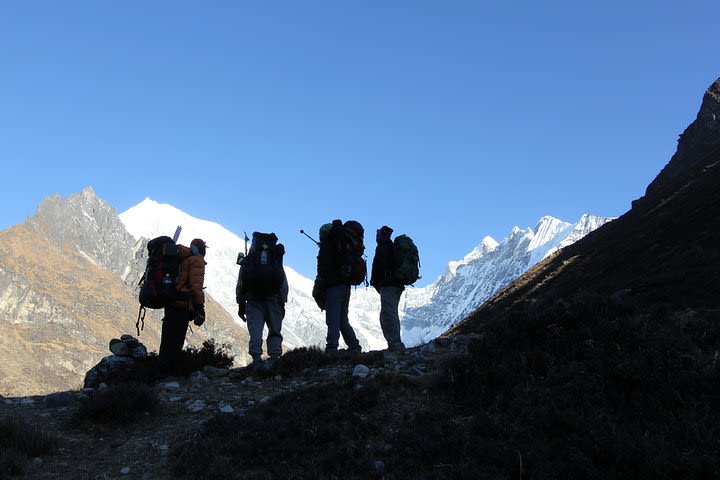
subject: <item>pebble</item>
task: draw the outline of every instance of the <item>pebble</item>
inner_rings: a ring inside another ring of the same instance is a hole
[[[197,400],[191,401],[186,404],[189,411],[193,413],[198,413],[206,408],[205,402],[201,400]]]
[[[120,472],[123,475],[128,475],[130,473],[130,469],[129,467],[125,467],[121,469]]]
[[[175,381],[171,381],[173,382],[169,382],[161,384],[161,387],[168,391],[179,390],[180,388],[180,384]]]
[[[360,364],[359,364],[355,366],[355,367],[352,374],[354,377],[365,378],[369,375],[370,371],[370,370],[367,366]]]

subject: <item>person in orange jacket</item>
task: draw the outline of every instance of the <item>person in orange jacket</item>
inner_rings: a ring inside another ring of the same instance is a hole
[[[199,326],[205,322],[204,295],[205,257],[207,246],[202,239],[197,238],[191,241],[190,247],[178,244],[178,253],[181,259],[179,274],[176,286],[180,299],[165,307],[158,361],[158,377],[160,378],[178,373],[178,369],[186,334],[190,320]]]

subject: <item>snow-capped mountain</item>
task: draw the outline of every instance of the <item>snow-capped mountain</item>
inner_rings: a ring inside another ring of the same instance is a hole
[[[401,298],[400,309],[404,340],[407,345],[414,345],[433,338],[472,311],[493,294],[511,282],[536,263],[560,248],[577,240],[610,219],[584,214],[578,223],[572,224],[550,217],[542,217],[535,229],[515,227],[501,244],[489,237],[460,261],[450,262],[444,275],[432,284],[423,288],[408,288]],[[236,314],[235,287],[239,268],[236,263],[237,254],[245,248],[243,239],[216,223],[195,218],[169,205],[146,199],[119,216],[129,233],[136,238],[152,238],[159,235],[172,235],[178,225],[183,226],[179,242],[188,245],[193,238],[200,237],[208,243],[206,283],[207,291],[244,327]],[[290,289],[283,328],[284,343],[291,348],[314,345],[324,347],[326,331],[324,314],[316,305],[311,295],[313,281],[303,277],[286,264],[285,268]],[[357,287],[351,291],[350,320],[364,349],[376,350],[387,347],[378,322],[380,306],[379,295],[371,288]]]
[[[573,243],[612,219],[585,214],[574,225],[549,216],[542,217],[534,229],[514,227],[507,238],[501,244],[488,237],[461,261],[449,262],[446,272],[434,283],[424,288],[407,290],[405,303],[401,300],[402,335],[406,344],[413,345],[433,339],[473,311],[495,293],[509,284],[538,262],[565,246]]]

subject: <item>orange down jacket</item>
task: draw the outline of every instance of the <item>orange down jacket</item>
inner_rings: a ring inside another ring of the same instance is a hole
[[[179,275],[176,287],[179,292],[188,293],[190,298],[176,302],[176,306],[190,310],[194,310],[194,305],[204,304],[204,284],[205,266],[207,263],[201,255],[193,255],[191,249],[178,243],[178,251],[181,259]]]

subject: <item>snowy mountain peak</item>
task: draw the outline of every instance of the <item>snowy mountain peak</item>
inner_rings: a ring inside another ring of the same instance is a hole
[[[446,330],[454,323],[462,319],[494,294],[517,278],[539,261],[561,248],[573,242],[612,219],[590,215],[583,215],[578,223],[574,225],[550,216],[544,216],[537,223],[535,229],[514,227],[506,239],[500,245],[489,237],[461,261],[449,262],[447,272],[427,288],[408,291],[402,314],[403,338],[406,344],[412,345],[435,338]]]
[[[490,236],[486,236],[478,246],[476,247],[460,261],[450,261],[447,267],[446,274],[452,275],[454,276],[459,266],[468,264],[476,260],[493,251],[500,244]]]

